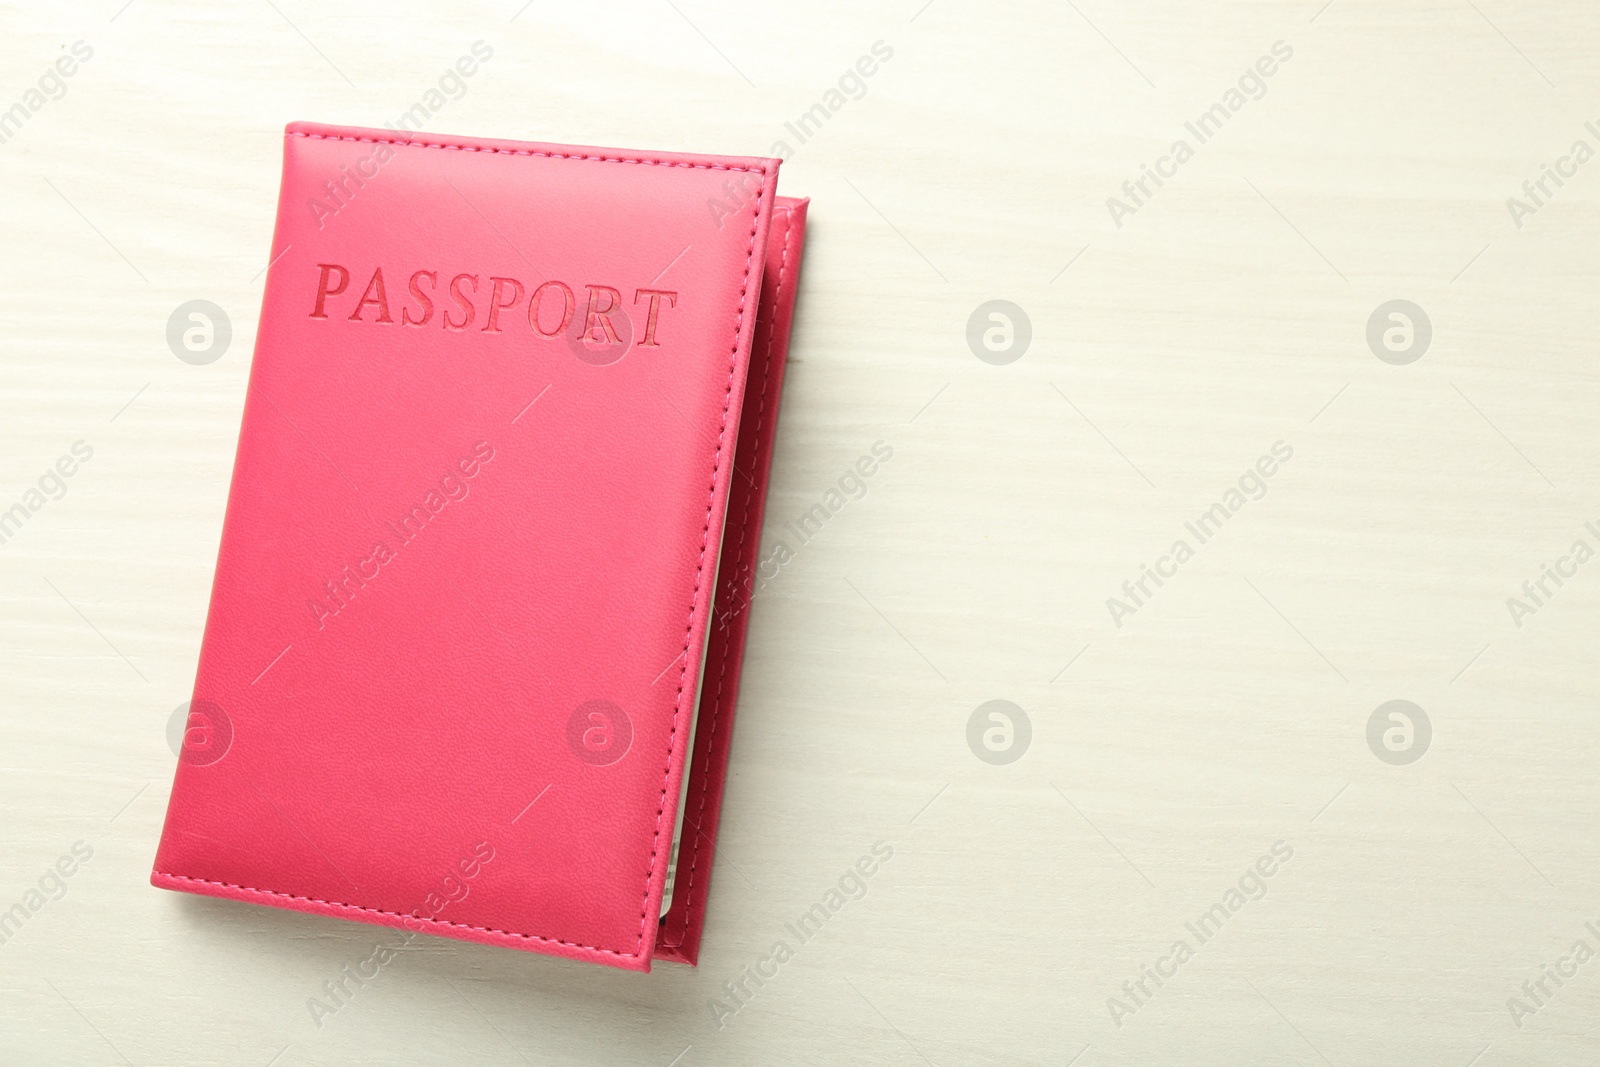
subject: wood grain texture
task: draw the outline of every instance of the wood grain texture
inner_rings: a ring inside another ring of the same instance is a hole
[[[1579,940],[1600,953],[1596,689],[1600,561],[1524,594],[1580,540],[1600,551],[1595,295],[1600,161],[1561,163],[1580,141],[1600,152],[1600,14],[1573,0],[1283,3],[763,3],[320,5],[295,0],[219,5],[113,1],[16,7],[0,15],[1,112],[81,39],[94,54],[1,145],[0,512],[20,501],[78,440],[94,452],[0,549],[0,907],[40,905],[0,947],[0,1059],[14,1063],[1057,1064],[1575,1064],[1592,1060],[1600,961],[1545,979]],[[193,679],[270,240],[283,124],[296,118],[379,126],[399,120],[480,39],[495,53],[427,118],[427,130],[571,143],[759,154],[787,141],[781,191],[814,201],[766,528],[767,551],[880,440],[894,453],[763,588],[755,604],[702,966],[635,975],[457,942],[422,939],[318,1024],[306,1006],[384,936],[376,928],[159,892],[146,884],[174,759],[164,732]],[[165,341],[169,315],[190,299],[213,300],[232,320],[231,347],[208,366],[180,362]],[[984,363],[967,345],[968,316],[994,298],[1025,309],[1033,340],[1014,363]],[[992,766],[968,748],[968,718],[996,698],[1024,708],[1033,736],[1022,759]],[[1399,698],[1424,708],[1433,738],[1416,763],[1383,763],[1366,740],[1374,709]],[[1433,335],[1420,360],[1394,366],[1368,348],[1368,317],[1397,298],[1424,309]],[[881,840],[894,854],[803,944],[786,929]],[[1294,451],[1203,545],[1188,529],[1280,441]],[[1106,606],[1183,538],[1194,553],[1122,614]],[[782,939],[794,954],[746,997],[726,989]],[[54,900],[48,872],[78,841],[93,849]],[[1191,950],[1174,974],[1126,993],[1182,939]],[[881,40],[893,53],[858,85],[840,79]],[[1293,52],[1259,82],[1239,80],[1280,42]],[[1186,128],[1221,101],[1228,117],[1203,141]],[[787,127],[820,103],[828,116],[803,143]],[[1280,842],[1294,854],[1259,881],[1247,873]],[[1226,916],[1203,942],[1188,926],[1221,902]],[[1146,164],[1173,172],[1131,199]]]

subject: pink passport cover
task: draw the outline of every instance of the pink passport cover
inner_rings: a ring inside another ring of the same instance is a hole
[[[619,151],[297,124],[288,127],[276,232],[191,712],[151,882],[166,887],[648,971],[652,959],[697,960],[804,228],[806,201],[775,197],[778,160]],[[672,908],[659,916],[705,643],[705,679]]]

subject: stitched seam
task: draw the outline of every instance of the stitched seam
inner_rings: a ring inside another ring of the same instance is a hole
[[[704,566],[709,540],[717,477],[726,436],[740,334],[748,300],[750,271],[763,210],[762,200],[765,191],[764,185],[757,195],[740,298],[739,313],[734,325],[734,337],[730,355],[727,386],[713,465],[694,592],[682,650],[683,664],[680,673],[673,720],[668,742],[667,759],[658,805],[657,820],[641,909],[641,929],[634,953],[641,953],[649,923],[648,888],[657,863],[668,784],[676,736],[683,713],[685,686],[690,658],[689,651],[695,613],[704,575]],[[708,618],[706,640],[710,639]],[[685,774],[689,769],[686,761]]]
[[[701,789],[694,826],[696,830],[686,890],[687,902],[679,940],[672,947],[682,947],[695,913],[694,885],[701,848],[703,818],[707,789]],[[764,347],[760,390],[754,436],[755,450],[752,454],[752,467],[758,467],[760,459],[760,432],[763,424],[772,350],[777,332],[775,322],[769,330]],[[792,210],[782,210],[784,229],[779,272],[774,294],[775,315],[781,313],[787,263],[792,245]],[[728,646],[723,645],[717,688],[713,700],[707,747],[709,753],[714,750],[728,664],[731,658]],[[738,526],[741,541],[737,564],[733,577],[735,582],[748,564],[748,545],[743,541],[755,493],[746,495]]]
[[[391,144],[425,148],[667,166],[760,173],[764,182],[756,197],[728,368],[728,380],[711,477],[702,542],[682,652],[685,662],[680,674],[651,851],[641,903],[640,930],[633,953],[540,936],[438,920],[423,921],[508,935],[541,942],[581,948],[626,958],[640,958],[648,925],[649,887],[657,866],[667,788],[683,704],[690,638],[702,584],[718,473],[725,440],[740,336],[748,300],[750,273],[764,208],[766,167],[738,167],[716,164],[622,156],[611,156],[510,149],[474,144],[447,144],[408,139],[388,139],[291,131],[290,136],[328,140]],[[379,914],[398,915],[375,908],[157,871],[163,877],[229,887],[236,890]]]
[[[489,927],[401,913],[365,906],[348,904],[307,896],[245,886],[211,879],[199,878],[155,870],[157,876],[184,882],[195,882],[237,890],[242,892],[307,902],[337,908],[390,916],[400,919],[473,930],[578,948],[629,958],[635,957],[637,953],[627,953],[592,945]]]
[[[720,164],[619,155],[615,156],[554,152],[530,149],[513,149],[468,143],[456,144],[409,139],[378,138],[362,136],[340,135],[292,131],[289,136],[314,139],[408,146],[437,149],[564,159],[576,159],[700,169],[723,170],[767,175],[764,167],[743,167]],[[757,215],[760,210],[758,193]]]

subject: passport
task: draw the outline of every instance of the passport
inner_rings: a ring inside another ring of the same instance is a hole
[[[154,886],[647,971],[655,959],[696,962],[705,914],[809,202],[776,195],[778,159],[615,150],[294,123],[287,128],[275,233],[190,713],[151,879]]]

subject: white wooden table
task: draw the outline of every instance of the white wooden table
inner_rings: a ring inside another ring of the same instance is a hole
[[[26,1064],[1082,1064],[1568,1065],[1593,1062],[1600,986],[1600,937],[1596,687],[1600,566],[1570,550],[1598,550],[1596,241],[1600,238],[1600,14],[1580,2],[1016,3],[739,4],[660,0],[618,5],[256,2],[216,5],[108,1],[17,6],[1,16],[0,507],[27,513],[0,548],[0,912],[23,906],[0,950],[0,1062]],[[366,926],[160,892],[146,884],[174,761],[165,730],[192,685],[273,220],[282,125],[295,118],[383,126],[420,103],[428,130],[600,145],[762,154],[787,141],[781,191],[814,199],[768,518],[769,546],[879,441],[894,454],[766,586],[756,602],[703,962],[641,975],[427,938],[318,1026],[306,1005],[374,940]],[[180,361],[166,341],[169,316],[191,299],[223,308],[233,337],[213,363]],[[785,930],[880,841],[894,855],[803,945]],[[726,987],[783,939],[795,950],[776,975],[735,998]],[[493,51],[469,80],[440,80],[480,40]],[[980,306],[1009,300],[1011,335]]]

